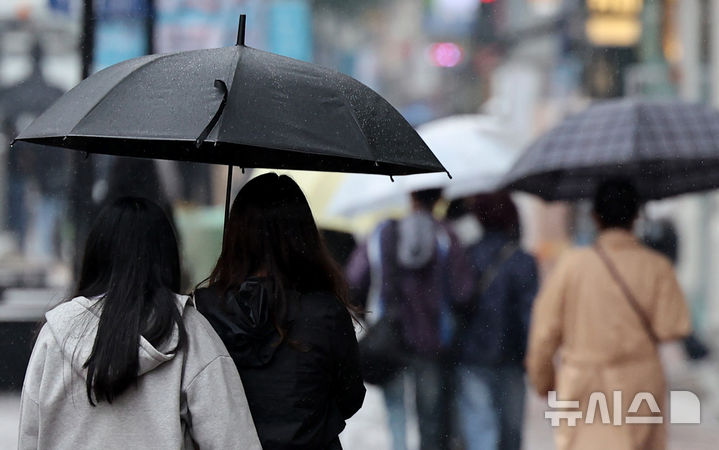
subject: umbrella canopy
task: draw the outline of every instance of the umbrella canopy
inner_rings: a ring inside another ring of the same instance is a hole
[[[647,200],[716,188],[719,184],[719,111],[703,106],[675,101],[653,101],[633,99],[599,102],[583,112],[571,117],[530,145],[505,179],[506,187],[535,194],[547,200],[571,200],[591,197],[600,181],[611,176],[625,176],[635,184],[641,196]]]
[[[18,140],[96,153],[225,164],[247,167],[353,172],[398,175],[444,171],[443,167],[412,128],[392,106],[374,91],[352,78],[331,70],[241,45],[231,47],[140,57],[114,65],[87,78],[57,101],[20,134]]]
[[[436,120],[418,127],[417,131],[430,148],[442,161],[452,175],[452,180],[443,174],[425,174],[399,179],[394,184],[385,178],[362,175],[349,175],[339,188],[330,205],[330,212],[348,216],[369,211],[403,208],[408,205],[408,194],[413,191],[435,188],[443,188],[445,197],[450,200],[482,192],[488,192],[496,189],[507,172],[520,154],[521,144],[514,135],[500,125],[497,118],[481,115],[457,115]]]

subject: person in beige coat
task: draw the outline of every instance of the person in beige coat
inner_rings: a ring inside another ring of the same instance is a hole
[[[594,247],[571,250],[564,255],[540,291],[533,309],[526,365],[531,382],[539,394],[561,401],[579,401],[578,408],[550,408],[546,411],[581,412],[581,417],[573,427],[563,418],[555,431],[555,441],[558,450],[578,449],[649,450],[666,448],[666,417],[665,410],[666,383],[657,348],[660,342],[681,338],[691,332],[689,312],[670,261],[660,254],[641,245],[630,232],[640,207],[636,190],[627,181],[613,180],[600,185],[595,199],[594,213],[601,232]],[[649,401],[642,401],[635,413],[630,411],[637,393],[650,393],[662,413],[653,412]],[[657,421],[663,414],[662,424],[634,424],[630,418],[653,416]]]

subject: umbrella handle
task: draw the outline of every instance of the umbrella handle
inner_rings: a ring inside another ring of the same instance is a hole
[[[222,91],[223,95],[223,98],[216,112],[211,120],[203,130],[199,137],[196,139],[195,144],[196,148],[200,148],[209,134],[215,126],[219,120],[223,111],[227,101],[228,91],[226,83],[222,80],[216,79],[214,83],[214,86]]]

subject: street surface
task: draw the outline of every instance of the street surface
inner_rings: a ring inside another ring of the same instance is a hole
[[[717,450],[719,440],[719,365],[715,358],[699,363],[688,363],[685,359],[682,351],[677,344],[665,344],[662,349],[662,356],[666,369],[670,389],[692,391],[698,395],[702,403],[702,423],[698,425],[669,425],[669,450]],[[364,406],[348,423],[347,427],[341,438],[345,450],[390,450],[390,444],[381,392],[377,387],[369,386]],[[536,395],[529,394],[525,416],[524,450],[554,450],[552,429],[544,416],[547,404]],[[410,423],[410,446],[408,450],[416,450],[418,442],[415,423]]]
[[[677,348],[667,348],[663,353],[671,388],[690,390],[697,393],[702,401],[702,425],[671,425],[669,429],[669,450],[715,450],[719,441],[719,415],[716,400],[716,393],[710,390],[719,388],[719,365],[714,361],[703,362],[699,364],[689,364],[684,361]],[[345,450],[390,450],[390,440],[385,420],[385,413],[380,389],[369,385],[366,400],[362,409],[349,421],[346,429],[341,438]],[[552,431],[548,421],[544,419],[545,404],[538,396],[531,395],[527,404],[524,446],[525,450],[553,450]],[[17,445],[17,430],[20,400],[19,393],[0,393],[0,450],[15,450]],[[416,422],[409,423],[410,450],[416,450],[418,442],[417,437]]]

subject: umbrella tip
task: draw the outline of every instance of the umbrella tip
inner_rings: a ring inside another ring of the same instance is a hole
[[[452,180],[453,178],[451,174],[448,170],[445,169],[445,171],[449,179]]]
[[[241,14],[239,19],[237,39],[236,45],[239,46],[244,46],[245,44],[245,38],[246,20],[246,16],[245,14]]]

